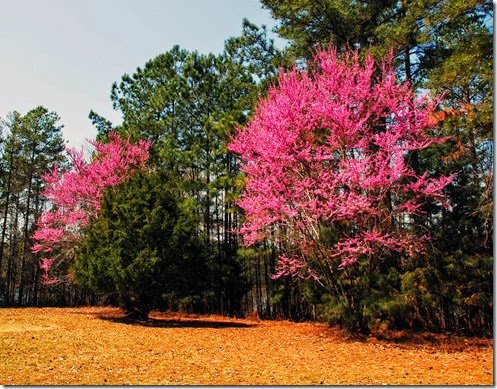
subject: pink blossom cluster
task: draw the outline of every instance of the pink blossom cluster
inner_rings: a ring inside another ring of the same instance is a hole
[[[453,176],[429,177],[427,173],[417,175],[408,160],[411,153],[445,141],[429,135],[436,124],[432,115],[439,102],[416,97],[409,84],[397,82],[390,57],[378,64],[370,55],[361,65],[357,52],[343,54],[340,58],[335,49],[318,52],[313,63],[307,70],[295,69],[279,76],[278,82],[260,102],[254,115],[245,128],[240,129],[228,147],[242,158],[242,168],[246,176],[246,189],[238,203],[246,214],[246,220],[240,231],[247,245],[278,234],[281,241],[289,242],[295,257],[281,256],[276,276],[291,274],[315,278],[316,273],[312,269],[316,257],[330,269],[343,268],[356,262],[360,256],[377,255],[389,250],[409,254],[422,251],[428,235],[418,236],[410,226],[414,216],[422,213],[422,206],[429,198],[446,205],[443,190],[452,180]],[[322,243],[322,226],[342,226],[338,242],[330,247]],[[299,254],[313,252],[314,256]]]
[[[83,151],[67,149],[71,164],[71,169],[62,173],[57,166],[43,177],[47,185],[43,193],[51,207],[42,213],[36,224],[37,227],[32,237],[36,242],[32,248],[33,252],[53,253],[56,248],[61,252],[67,252],[79,238],[82,228],[89,224],[92,219],[96,217],[100,209],[100,202],[105,189],[114,187],[128,178],[133,171],[144,170],[148,157],[149,142],[140,141],[136,144],[131,144],[129,139],[124,139],[112,132],[107,143],[88,141],[94,148],[91,160],[87,162]],[[46,284],[54,284],[58,278],[48,275],[55,258],[43,258],[40,262],[40,267],[44,272],[42,279]]]
[[[279,260],[276,269],[276,273],[270,277],[273,279],[277,279],[283,276],[289,275],[291,276],[298,275],[303,278],[308,279],[312,279],[319,282],[319,275],[307,266],[307,262],[304,256],[294,256],[291,258],[284,254],[279,256]]]

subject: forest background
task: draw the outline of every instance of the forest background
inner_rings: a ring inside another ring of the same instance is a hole
[[[98,145],[111,145],[113,132],[137,145],[140,140],[148,149],[147,170],[102,191],[97,213],[84,228],[73,232],[77,238],[70,245],[56,252],[56,260],[47,267],[42,250],[32,250],[40,216],[54,205],[48,201],[46,173],[58,165],[61,172],[74,170],[78,158],[65,150],[59,115],[41,106],[22,115],[15,111],[2,120],[0,174],[1,189],[0,302],[3,306],[72,306],[80,304],[119,304],[129,311],[157,309],[242,316],[255,313],[264,319],[318,320],[366,331],[387,328],[409,328],[483,335],[492,333],[493,277],[493,4],[489,1],[433,0],[389,1],[352,1],[262,0],[278,24],[277,33],[290,42],[287,48],[280,51],[268,36],[267,30],[244,19],[240,36],[227,38],[222,54],[205,54],[174,47],[150,60],[112,85],[111,98],[114,109],[122,114],[122,124],[116,125],[92,110],[89,115],[99,134],[92,158],[98,160]],[[354,48],[362,61],[369,53],[380,60],[392,52],[398,80],[410,83],[416,91],[442,97],[437,114],[436,138],[450,137],[444,144],[434,144],[413,157],[417,170],[435,176],[457,173],[444,192],[451,207],[427,203],[420,215],[410,222],[410,228],[430,232],[432,238],[425,253],[414,256],[395,255],[381,261],[381,265],[366,273],[360,263],[340,272],[339,281],[347,291],[347,299],[312,280],[287,276],[274,278],[278,257],[286,251],[285,243],[269,237],[247,248],[237,231],[243,224],[244,214],[236,201],[244,190],[245,177],[240,170],[240,159],[226,147],[236,133],[253,115],[256,106],[280,74],[295,64],[304,69],[319,48],[327,47],[331,42],[340,54]],[[350,310],[350,299],[356,302],[356,309]],[[43,282],[47,269],[52,277]]]

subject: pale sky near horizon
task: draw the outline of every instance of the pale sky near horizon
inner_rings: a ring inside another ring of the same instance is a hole
[[[220,53],[227,37],[241,35],[243,17],[258,25],[265,24],[270,30],[276,23],[270,16],[270,12],[262,8],[258,0],[62,0],[0,0],[0,118],[5,119],[7,113],[15,110],[23,114],[39,105],[58,113],[64,126],[63,132],[70,146],[81,146],[86,138],[94,138],[97,132],[87,117],[91,109],[117,124],[121,122],[121,114],[111,108],[110,92],[112,83],[120,80],[124,73],[131,74],[148,60],[178,44],[189,51],[197,50],[203,53]],[[276,38],[277,46],[283,47],[284,41]]]

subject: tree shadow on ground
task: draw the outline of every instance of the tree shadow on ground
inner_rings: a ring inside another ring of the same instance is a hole
[[[336,339],[340,341],[355,343],[355,342],[394,346],[401,349],[415,349],[424,348],[432,350],[451,352],[461,352],[470,349],[484,349],[493,347],[493,339],[485,337],[467,337],[449,333],[440,334],[422,331],[404,330],[397,330],[377,331],[371,334],[366,334],[342,331],[339,327],[331,327],[326,329],[322,330],[322,334],[330,339]]]
[[[418,346],[433,347],[450,352],[459,352],[469,348],[483,349],[488,348],[493,346],[493,341],[491,338],[481,337],[467,337],[456,334],[450,333],[437,334],[428,332],[402,331],[391,331],[391,332],[375,334],[377,340],[394,344],[401,346]]]
[[[221,329],[226,328],[246,328],[255,327],[257,324],[250,324],[234,322],[215,321],[205,320],[192,320],[188,319],[180,320],[163,318],[163,319],[150,318],[144,321],[140,320],[131,320],[125,317],[110,317],[101,315],[98,319],[129,325],[158,328],[217,328]]]

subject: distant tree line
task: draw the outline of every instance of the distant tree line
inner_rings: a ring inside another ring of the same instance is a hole
[[[35,305],[46,301],[47,294],[42,294],[39,281],[42,273],[38,265],[36,256],[31,253],[32,240],[31,236],[38,218],[45,206],[45,199],[41,196],[44,186],[43,175],[57,164],[64,168],[66,159],[59,115],[40,106],[30,111],[23,116],[14,110],[1,124],[1,158],[0,162],[1,186],[1,214],[0,259],[0,301],[6,305]]]

